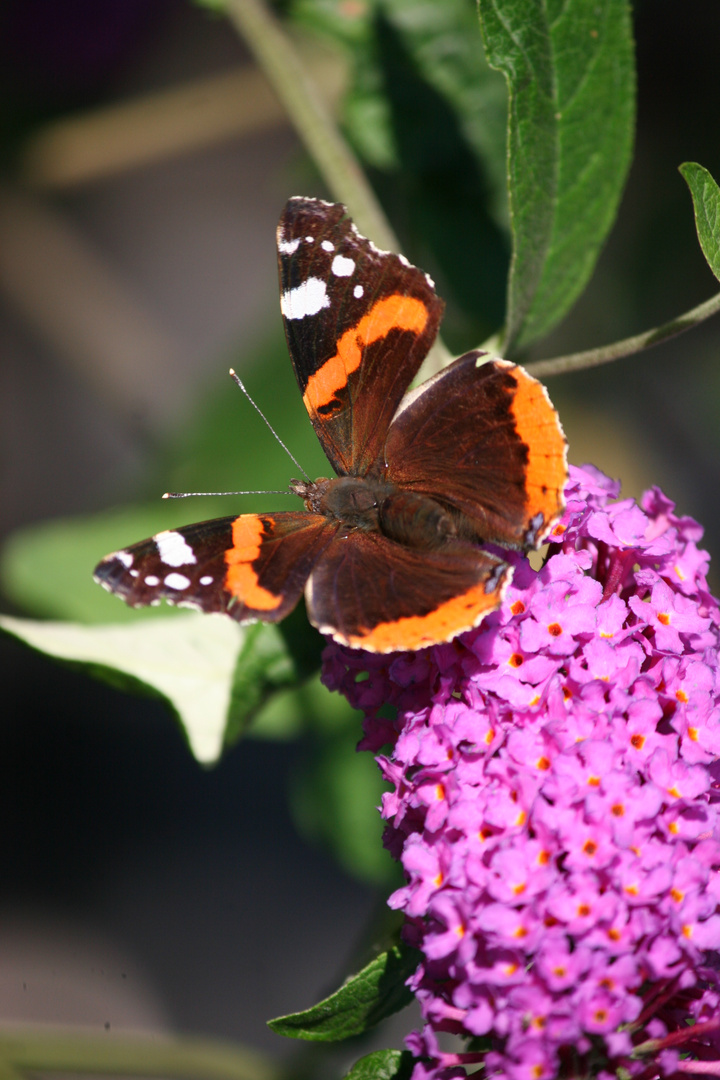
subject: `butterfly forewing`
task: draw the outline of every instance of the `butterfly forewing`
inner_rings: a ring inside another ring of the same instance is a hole
[[[427,275],[400,256],[378,250],[370,241],[360,236],[341,205],[299,198],[289,200],[278,227],[278,251],[282,312],[290,354],[306,408],[330,462],[339,474],[365,475],[378,463],[391,418],[436,336],[444,306]]]
[[[107,556],[96,568],[95,577],[98,582],[133,606],[144,606],[163,599],[177,605],[197,608],[206,612],[225,612],[240,622],[256,620],[280,621],[297,605],[310,572],[338,528],[318,515],[306,512],[282,512],[274,514],[249,514],[213,520],[163,532],[147,540]]]

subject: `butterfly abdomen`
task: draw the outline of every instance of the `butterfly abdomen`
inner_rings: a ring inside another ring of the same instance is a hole
[[[412,548],[427,550],[431,550],[443,547],[448,541],[456,538],[457,532],[455,522],[446,510],[434,500],[426,496],[408,491],[395,490],[381,504],[379,512],[379,521],[380,531],[387,537]]]

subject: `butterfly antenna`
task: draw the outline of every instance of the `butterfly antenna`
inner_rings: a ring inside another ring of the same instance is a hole
[[[271,494],[286,495],[292,493],[287,490],[267,490],[263,491],[249,491],[217,492],[167,492],[163,494],[162,499],[175,499],[199,496],[224,496],[247,495]]]
[[[258,413],[265,423],[279,444],[285,451],[296,466],[307,480],[312,480],[283,441],[272,426],[262,411],[247,390],[245,386],[235,371],[231,368],[229,373],[248,400]]]

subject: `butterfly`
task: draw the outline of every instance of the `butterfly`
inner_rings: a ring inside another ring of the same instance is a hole
[[[437,334],[444,307],[429,276],[399,255],[381,250],[358,232],[342,205],[297,196],[286,203],[277,231],[282,313],[290,355],[306,410],[334,473],[330,478],[291,481],[288,489],[302,501],[302,510],[224,517],[167,531],[105,557],[95,570],[96,581],[135,607],[162,599],[208,612],[223,612],[240,622],[282,620],[304,595],[310,622],[340,644],[379,653],[418,649],[449,640],[475,626],[500,604],[513,570],[496,548],[536,549],[562,514],[567,473],[566,444],[559,419],[543,386],[519,366],[474,349],[410,392],[409,388]]]

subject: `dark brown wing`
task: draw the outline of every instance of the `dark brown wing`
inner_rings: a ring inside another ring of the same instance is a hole
[[[537,546],[564,509],[563,489],[567,478],[566,442],[556,413],[543,386],[520,367],[499,359],[483,362],[483,354],[474,351],[462,357],[410,395],[400,407],[388,434],[385,450],[389,480],[408,490],[428,495],[463,514],[465,530],[481,539],[522,548]]]
[[[327,457],[338,474],[365,475],[380,457],[390,421],[436,336],[444,306],[427,275],[396,254],[381,251],[358,233],[342,205],[295,197],[288,202],[279,222],[277,236],[282,312],[290,354],[306,407]]]
[[[512,572],[507,564],[471,544],[457,543],[432,552],[407,548],[377,533],[356,532],[349,535],[338,535],[327,548],[311,575],[306,588],[306,602],[310,620],[322,633],[331,635],[339,643],[379,653],[412,650],[447,641],[478,624],[482,618],[497,607]]]
[[[170,603],[196,608],[206,612],[226,612],[239,622],[260,620],[275,622],[285,617],[297,604],[311,570],[338,529],[321,516],[306,512],[282,512],[273,514],[249,514],[212,520],[165,532],[105,557],[95,570],[95,580],[133,606],[144,606],[164,599]]]

